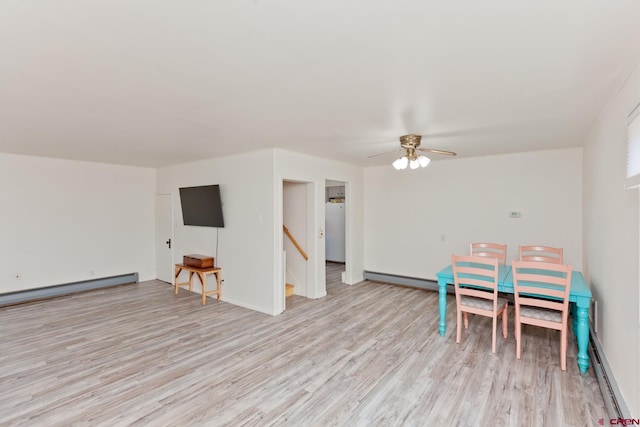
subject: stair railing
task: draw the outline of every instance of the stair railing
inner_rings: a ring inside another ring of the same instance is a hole
[[[287,227],[283,225],[283,229],[285,233],[287,236],[298,250],[305,260],[309,260],[307,255],[303,249],[287,228]]]

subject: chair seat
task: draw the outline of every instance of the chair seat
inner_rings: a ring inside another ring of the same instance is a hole
[[[490,311],[493,310],[493,301],[487,299],[462,295],[461,298],[461,305],[464,306]],[[499,308],[506,304],[507,304],[507,298],[497,297],[497,307]]]
[[[558,311],[528,306],[520,306],[520,317],[531,318],[558,323],[562,323],[562,313]]]

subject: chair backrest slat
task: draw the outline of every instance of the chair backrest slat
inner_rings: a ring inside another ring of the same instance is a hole
[[[524,305],[536,307],[551,309],[558,311],[563,311],[563,301],[557,302],[559,301],[541,299],[535,298],[528,298],[520,296],[520,300],[519,301],[521,305]]]
[[[529,285],[534,286],[538,283],[552,284],[555,285],[562,286],[565,281],[564,277],[559,276],[547,275],[541,276],[538,272],[538,274],[526,272],[519,272],[519,281],[525,286]],[[534,262],[534,265],[537,265],[536,262]],[[552,263],[556,266],[558,264]]]
[[[489,300],[496,302],[494,296],[494,292],[486,290],[482,290],[469,287],[459,287],[458,290],[458,294],[472,297],[481,298]]]
[[[519,260],[524,261],[539,262],[561,264],[563,263],[563,249],[547,246],[525,245],[519,247]]]
[[[457,271],[459,275],[463,275],[463,274],[476,276],[487,277],[493,277],[495,271],[484,268],[474,265],[465,265],[457,264]]]
[[[499,260],[500,264],[506,264],[506,258],[507,246],[506,244],[486,243],[470,243],[470,255],[475,256],[486,257],[491,258],[495,258]]]
[[[471,286],[493,290],[496,287],[494,281],[489,281],[472,278],[459,278],[459,286],[467,287]]]
[[[565,294],[565,288],[550,288],[539,286],[534,286],[522,285],[522,282],[519,282],[519,294],[522,296],[530,296],[543,295],[546,297],[561,299],[563,299]]]

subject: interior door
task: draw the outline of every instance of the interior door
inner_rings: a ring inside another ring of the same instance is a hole
[[[155,202],[155,216],[156,222],[155,224],[156,270],[157,279],[169,283],[173,283],[173,228],[172,230],[173,218],[172,209],[173,203],[171,194],[157,194]]]

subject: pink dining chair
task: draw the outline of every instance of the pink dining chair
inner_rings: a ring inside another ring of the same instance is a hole
[[[493,318],[492,341],[492,353],[496,353],[496,340],[497,318],[502,314],[502,330],[504,338],[508,337],[507,322],[507,300],[498,295],[498,258],[475,256],[460,256],[452,255],[452,262],[456,300],[457,318],[456,343],[461,343],[462,314],[465,313],[464,324],[466,330],[468,323],[467,313],[482,315]]]
[[[480,256],[485,257],[494,258],[498,259],[499,263],[504,265],[506,264],[507,246],[506,244],[488,243],[480,242],[476,243],[472,242],[470,245],[470,255],[475,256]],[[464,318],[465,324],[468,324],[468,313],[464,312]]]
[[[558,248],[546,246],[540,246],[526,245],[524,246],[519,246],[519,260],[524,261],[545,262],[559,264],[563,263],[563,248]]]
[[[560,330],[560,364],[562,370],[566,370],[566,360],[568,333],[568,323],[569,297],[572,266],[553,263],[522,261],[513,261],[512,266],[514,285],[515,307],[515,315],[514,319],[517,350],[517,359],[521,359],[522,337],[522,324],[526,324]]]
[[[506,264],[507,244],[485,243],[470,243],[470,255],[475,256],[480,256],[493,258],[497,258],[502,265]]]

